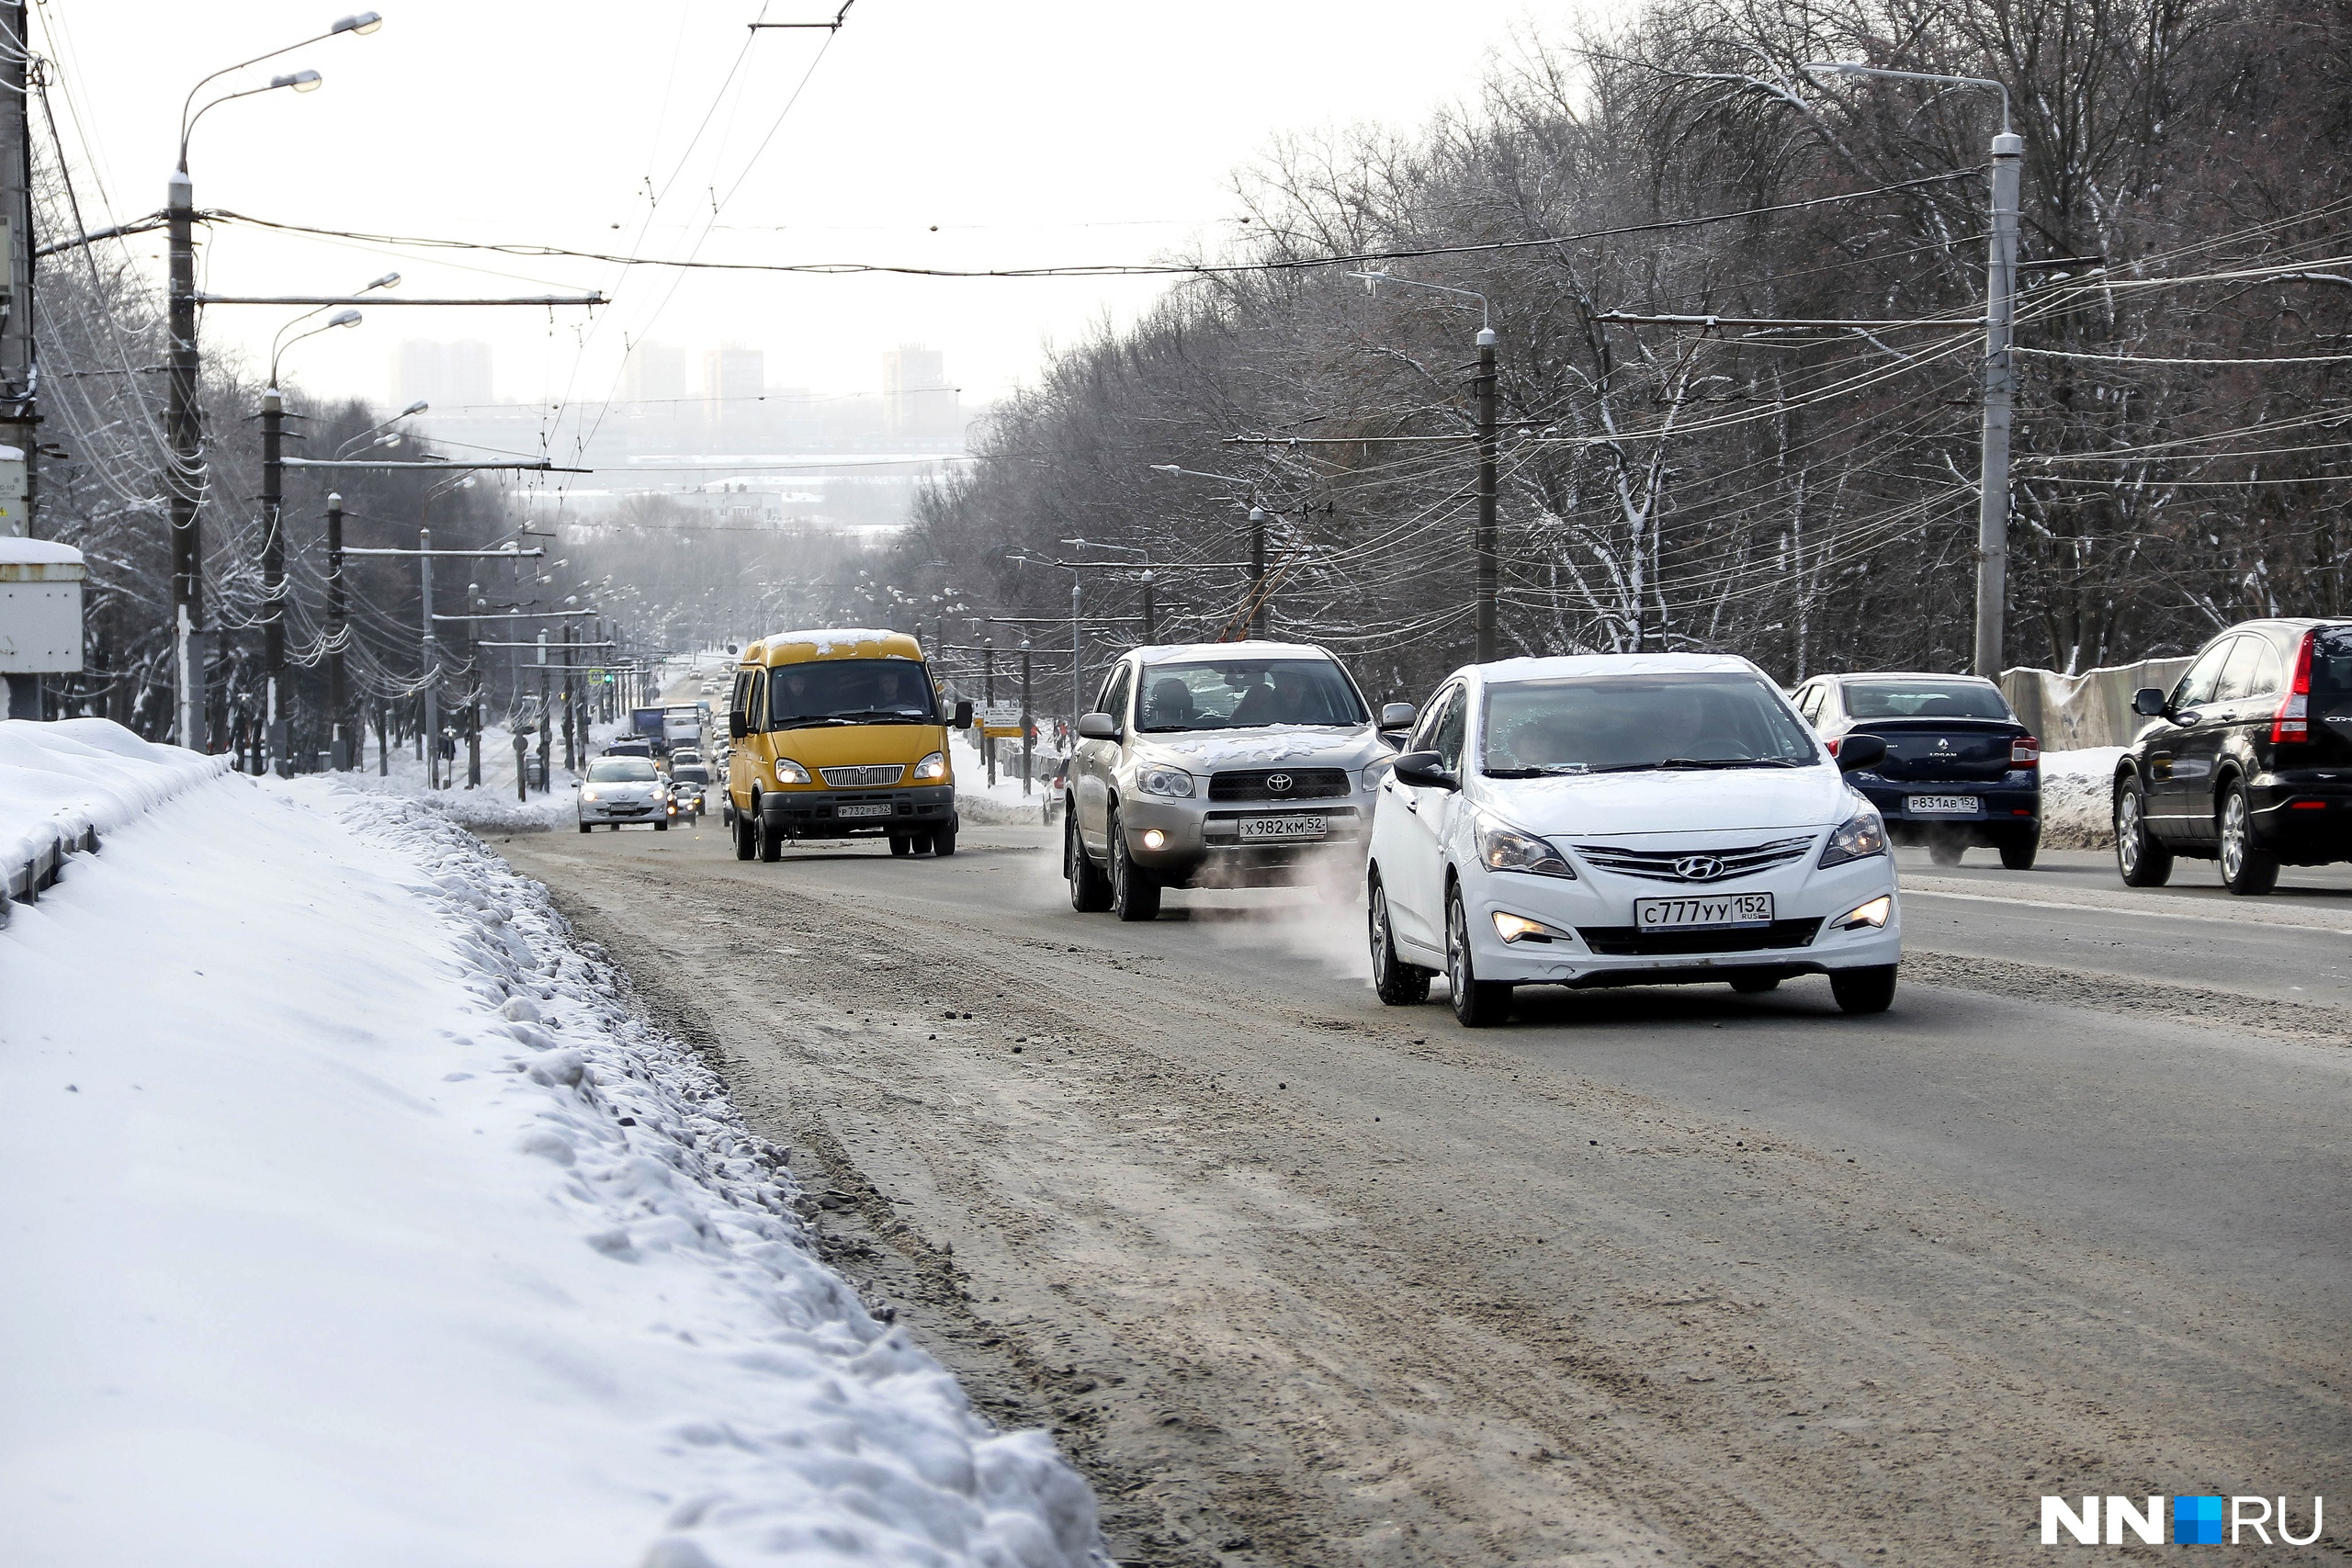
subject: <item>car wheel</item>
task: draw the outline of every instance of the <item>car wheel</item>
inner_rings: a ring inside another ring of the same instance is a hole
[[[1450,890],[1447,911],[1447,972],[1452,993],[1452,1008],[1458,1021],[1465,1028],[1491,1027],[1506,1021],[1510,1010],[1513,987],[1508,984],[1477,980],[1469,940],[1465,908],[1458,889]]]
[[[1389,1006],[1419,1005],[1427,1002],[1432,973],[1430,969],[1404,963],[1396,953],[1385,889],[1375,873],[1368,883],[1368,931],[1374,983],[1379,1000]]]
[[[1938,835],[1929,839],[1928,845],[1932,863],[1943,867],[1959,866],[1962,862],[1965,847],[1962,841],[1948,835]]]
[[[2264,896],[2275,888],[2280,868],[2277,857],[2256,848],[2252,840],[2250,803],[2242,784],[2233,781],[2225,791],[2219,815],[2220,863],[2224,885],[2234,896]]]
[[[2039,831],[2038,828],[2030,833],[2006,839],[1998,845],[2003,868],[2014,871],[2031,870],[2038,857]]]
[[[1833,970],[1829,975],[1834,999],[1846,1014],[1871,1014],[1888,1010],[1896,989],[1897,965],[1891,964]]]
[[[2159,886],[2166,884],[2175,864],[2174,852],[2155,838],[2145,820],[2143,792],[2135,776],[2125,781],[2116,794],[2113,808],[2113,824],[2118,867],[2122,881],[2128,886]]]
[[[1064,874],[1069,882],[1072,908],[1079,912],[1102,912],[1110,907],[1111,891],[1107,877],[1094,866],[1087,854],[1079,833],[1074,813],[1065,800],[1063,814],[1065,823],[1064,846]]]
[[[592,825],[582,819],[579,824],[579,829],[581,833],[585,834],[592,832]]]
[[[653,827],[657,832],[667,832],[670,823],[665,820],[655,821]]]
[[[1107,823],[1111,864],[1112,911],[1121,921],[1138,922],[1157,919],[1160,907],[1160,886],[1148,872],[1135,864],[1125,838],[1123,824],[1116,810],[1111,811]]]
[[[913,842],[910,837],[906,835],[891,835],[888,840],[889,852],[893,857],[908,857],[913,852]]]
[[[736,858],[741,862],[753,859],[756,850],[752,819],[745,813],[730,812],[732,818],[731,826]]]
[[[1776,989],[1781,982],[1781,976],[1775,975],[1747,975],[1734,977],[1729,983],[1735,992],[1746,995],[1763,994]]]
[[[759,797],[753,799],[754,832],[759,860],[765,863],[774,863],[780,860],[784,836],[780,823],[771,823],[760,807]]]
[[[932,847],[934,857],[947,857],[956,854],[957,829],[953,827],[943,830],[935,831],[932,838]]]

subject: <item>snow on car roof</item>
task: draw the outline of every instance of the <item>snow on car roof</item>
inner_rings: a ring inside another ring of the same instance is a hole
[[[888,629],[869,628],[816,628],[785,631],[770,635],[747,646],[741,659],[745,663],[773,662],[776,653],[789,647],[810,646],[818,659],[857,657],[864,649],[876,649],[869,657],[920,659],[919,647],[910,634]]]
[[[1465,667],[1466,671],[1475,672],[1487,683],[1591,676],[1657,673],[1761,673],[1751,661],[1735,655],[1674,653],[1623,653],[1514,658]]]
[[[1145,646],[1130,650],[1138,657],[1154,663],[1182,660],[1233,658],[1305,658],[1330,660],[1329,651],[1317,645],[1256,639],[1240,641]]]
[[[1998,683],[1987,678],[1968,674],[1910,671],[1864,671],[1835,673],[1829,677],[1839,680],[1908,681],[1948,682],[1963,682],[1996,687]]]

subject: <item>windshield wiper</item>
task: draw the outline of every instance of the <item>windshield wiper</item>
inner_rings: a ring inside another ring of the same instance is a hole
[[[1707,759],[1668,758],[1656,765],[1666,770],[1708,770],[1758,768],[1792,768],[1806,765],[1792,760],[1782,758],[1758,757],[1754,758],[1718,758]]]
[[[883,723],[924,724],[937,721],[900,711],[863,710],[847,713],[804,716],[780,721],[774,727],[779,729],[825,726]]]

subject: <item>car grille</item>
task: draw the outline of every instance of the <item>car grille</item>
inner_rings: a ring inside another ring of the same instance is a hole
[[[1342,769],[1283,769],[1280,768],[1217,773],[1211,779],[1208,798],[1213,801],[1283,801],[1345,796],[1352,792],[1349,773]]]
[[[820,768],[819,772],[824,783],[832,788],[869,788],[897,784],[906,770],[903,764],[888,765],[868,765]]]
[[[1657,956],[1802,948],[1810,945],[1823,922],[1820,918],[1774,921],[1770,926],[1694,931],[1645,931],[1636,927],[1578,927],[1578,934],[1595,954],[1620,956]]]
[[[1625,849],[1618,846],[1577,844],[1577,852],[1595,867],[1642,879],[1667,882],[1711,883],[1740,878],[1800,859],[1815,841],[1810,834],[1740,848],[1656,851]]]

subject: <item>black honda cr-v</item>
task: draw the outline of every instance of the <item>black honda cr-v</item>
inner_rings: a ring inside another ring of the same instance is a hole
[[[2274,888],[2281,863],[2319,864],[2352,859],[2352,624],[2267,618],[2234,626],[2208,642],[2169,694],[2152,688],[2136,693],[2132,709],[2152,721],[2121,757],[2114,783],[2113,807],[2119,870],[2128,886],[2158,886],[2168,880],[2177,854],[2218,860],[2224,883],[2233,894],[2264,894]]]

